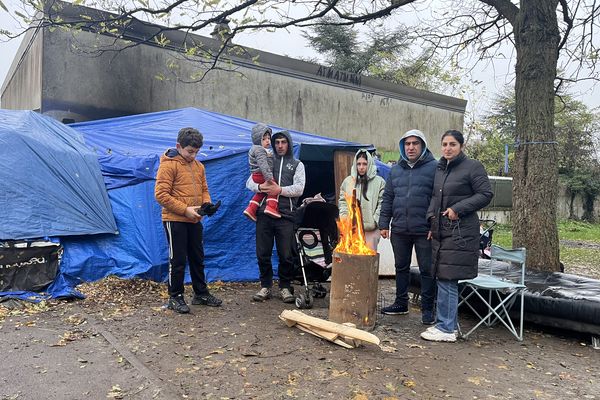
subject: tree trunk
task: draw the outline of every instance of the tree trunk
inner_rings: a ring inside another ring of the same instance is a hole
[[[558,172],[556,136],[554,130],[554,83],[556,75],[559,34],[556,11],[558,0],[522,0],[514,28],[515,45],[517,53],[515,93],[516,107],[516,131],[515,166],[513,178],[513,246],[527,248],[527,266],[533,270],[559,271],[559,245],[557,223]]]
[[[594,214],[594,208],[595,196],[587,193],[584,193],[582,197],[583,199],[583,208],[584,212],[583,213],[582,220],[592,223],[596,222],[595,221]]]
[[[576,195],[576,194],[569,191],[570,195],[569,210],[569,219],[573,220],[577,219],[577,218],[574,212],[574,202]]]

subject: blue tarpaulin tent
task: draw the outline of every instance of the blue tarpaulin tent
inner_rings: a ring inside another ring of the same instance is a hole
[[[85,145],[82,135],[73,129],[55,120],[31,111],[20,111],[0,110],[0,146],[2,153],[0,160],[1,203],[0,212],[0,240],[28,239],[55,236],[84,235],[104,233],[115,233],[117,229],[101,174],[96,154]]]
[[[61,269],[61,283],[71,287],[82,281],[93,281],[111,274],[124,278],[139,277],[160,281],[166,278],[168,263],[166,241],[161,222],[160,207],[154,199],[154,181],[160,158],[167,148],[174,147],[178,131],[184,127],[196,127],[204,136],[204,143],[198,157],[206,166],[208,184],[213,201],[221,200],[223,204],[216,215],[204,219],[205,234],[206,272],[208,280],[239,281],[257,280],[258,276],[254,240],[254,224],[241,215],[251,196],[244,184],[248,176],[247,153],[251,145],[250,130],[256,122],[193,108],[182,109],[75,124],[70,126],[83,135],[86,144],[96,150],[119,231],[118,235],[99,235],[61,238],[65,249]],[[313,195],[326,189],[334,192],[333,177],[333,151],[337,149],[355,151],[363,145],[290,130],[294,143],[294,152],[307,166],[307,189],[304,194]],[[331,181],[323,182],[323,176],[331,176]],[[272,126],[274,132],[284,128]]]

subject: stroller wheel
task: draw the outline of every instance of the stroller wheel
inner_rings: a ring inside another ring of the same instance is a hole
[[[296,307],[300,309],[308,309],[312,308],[313,303],[313,299],[311,295],[305,296],[304,294],[300,294],[296,297],[295,301]]]
[[[306,299],[306,308],[308,309],[312,308],[313,304],[313,298],[310,294]]]
[[[297,308],[301,309],[308,308],[307,305],[306,298],[303,294],[299,294],[296,298],[295,300],[295,304]]]
[[[316,298],[325,298],[327,294],[327,291],[323,286],[319,285],[320,286],[315,286],[312,290],[313,296]]]

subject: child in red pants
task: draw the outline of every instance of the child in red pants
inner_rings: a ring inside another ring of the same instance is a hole
[[[252,140],[253,144],[249,152],[249,162],[252,180],[259,185],[268,181],[273,181],[273,158],[271,146],[271,138],[272,130],[266,124],[258,123],[252,129]],[[261,193],[256,193],[243,213],[247,217],[256,222],[256,215],[260,205],[267,194]],[[282,218],[278,210],[278,195],[269,195],[266,200],[267,202],[264,213],[274,218]]]

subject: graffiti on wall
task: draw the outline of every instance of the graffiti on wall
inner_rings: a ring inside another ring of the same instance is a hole
[[[375,94],[371,93],[363,92],[361,95],[361,99],[364,101],[369,103],[374,102],[375,98]],[[392,101],[392,98],[388,97],[382,97],[379,101],[379,106],[384,107],[389,107]]]
[[[340,82],[349,83],[357,86],[361,86],[361,76],[362,75],[343,71],[328,67],[320,66],[319,67],[315,75],[329,79],[335,80],[336,82]]]

